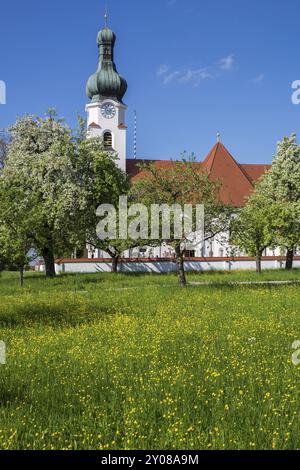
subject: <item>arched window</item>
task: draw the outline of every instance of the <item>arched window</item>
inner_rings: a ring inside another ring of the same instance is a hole
[[[112,134],[109,132],[105,132],[103,138],[104,148],[110,150],[112,149]]]

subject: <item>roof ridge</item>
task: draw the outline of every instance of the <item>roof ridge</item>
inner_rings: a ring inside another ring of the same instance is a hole
[[[204,167],[208,167],[209,172],[211,172],[216,155],[219,143],[219,142],[215,144],[211,150],[207,155],[203,161],[202,164]],[[211,159],[212,161],[211,165],[209,165]]]
[[[222,146],[221,142],[217,142],[217,144],[215,146],[215,152],[214,152],[212,164],[210,170],[212,172],[214,167],[217,154],[219,147]]]

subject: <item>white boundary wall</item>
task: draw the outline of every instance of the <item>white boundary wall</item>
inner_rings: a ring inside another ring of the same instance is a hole
[[[205,271],[224,270],[228,271],[233,270],[256,270],[256,265],[255,260],[249,258],[227,259],[212,259],[190,260],[185,260],[185,267],[186,271]],[[131,273],[167,273],[176,271],[176,263],[171,260],[123,260],[119,263],[118,272]],[[55,265],[57,274],[64,273],[86,273],[111,272],[111,262],[108,260],[62,260]],[[278,269],[286,267],[284,258],[264,258],[262,261],[262,269]],[[294,262],[294,268],[300,268],[300,257],[297,257]],[[44,268],[42,264],[38,269],[43,272]]]

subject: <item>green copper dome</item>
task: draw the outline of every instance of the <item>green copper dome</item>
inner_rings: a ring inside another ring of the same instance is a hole
[[[114,60],[114,48],[116,37],[112,31],[106,27],[98,33],[97,40],[99,51],[99,62],[97,70],[88,80],[86,90],[88,97],[94,102],[101,101],[102,99],[109,98],[121,102],[127,90],[127,83],[125,79],[118,74]]]

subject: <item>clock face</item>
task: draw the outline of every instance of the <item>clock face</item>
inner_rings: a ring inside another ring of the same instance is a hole
[[[101,109],[101,113],[103,117],[107,119],[111,119],[115,116],[116,112],[116,110],[115,106],[111,103],[106,103],[102,105]]]

